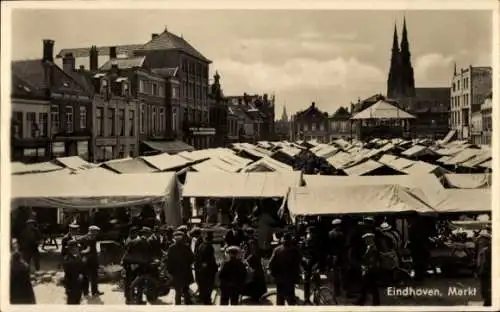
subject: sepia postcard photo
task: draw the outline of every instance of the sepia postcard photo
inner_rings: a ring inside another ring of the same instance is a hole
[[[415,308],[493,309],[498,303],[492,236],[499,194],[493,171],[498,170],[498,104],[498,2],[490,1],[374,2],[308,2],[231,3],[63,1],[49,2],[2,2],[2,93],[1,118],[2,260],[1,310],[71,309],[71,305],[91,305],[93,309],[142,307],[148,309],[238,305],[240,309],[286,306],[349,310],[363,309],[408,310]]]

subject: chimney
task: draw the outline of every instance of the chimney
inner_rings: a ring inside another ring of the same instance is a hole
[[[63,62],[63,70],[66,72],[71,72],[75,71],[75,58],[72,53],[66,53],[63,57],[62,64]]]
[[[311,107],[313,108],[317,107],[316,106],[315,102],[312,102]]]
[[[90,71],[95,72],[98,70],[98,51],[96,46],[92,46],[89,53],[89,65]]]
[[[54,60],[53,53],[54,45],[54,41],[50,39],[44,39],[43,42],[43,61],[53,62]]]
[[[158,33],[152,33],[151,38],[152,40],[156,39],[159,35]]]
[[[117,58],[117,54],[116,47],[110,47],[109,50],[109,55],[110,59],[115,59]]]

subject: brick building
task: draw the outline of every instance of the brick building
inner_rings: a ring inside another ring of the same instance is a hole
[[[330,141],[341,138],[343,139],[347,139],[351,138],[352,134],[350,118],[351,116],[347,108],[341,107],[329,118],[329,139]]]
[[[314,140],[326,143],[329,141],[329,118],[328,113],[320,111],[316,106],[315,102],[311,102],[313,103],[305,110],[297,112],[292,118],[292,140],[296,141],[299,140]]]
[[[208,69],[211,62],[187,42],[184,38],[177,36],[165,29],[161,34],[152,34],[150,40],[144,44],[101,47],[96,47],[99,62],[101,55],[107,55],[106,61],[139,64],[137,77],[146,75],[144,81],[151,81],[151,85],[135,80],[135,87],[139,89],[139,94],[144,105],[143,122],[145,127],[154,129],[154,121],[161,113],[159,106],[164,106],[164,122],[167,130],[163,136],[160,130],[150,132],[146,131],[140,135],[141,146],[147,146],[167,152],[177,152],[181,149],[190,148],[181,142],[173,142],[174,139],[181,140],[198,148],[205,148],[211,145],[216,130],[209,127]],[[63,49],[58,55],[62,56],[69,52],[80,58],[89,57],[89,49]],[[159,104],[163,97],[164,102]],[[164,91],[164,95],[159,94]]]
[[[12,161],[39,161],[51,159],[60,156],[72,156],[79,155],[87,159],[91,152],[91,144],[92,122],[91,118],[92,104],[92,86],[85,76],[77,72],[66,72],[54,63],[53,51],[55,42],[51,40],[43,40],[43,55],[41,59],[17,61],[12,62],[11,66],[12,72],[12,112],[11,127]]]
[[[470,66],[467,68],[460,69],[459,71],[455,68],[453,75],[450,99],[451,103],[449,121],[451,129],[456,131],[458,138],[467,140],[471,138],[471,129],[470,129],[472,114],[481,110],[481,106],[492,90],[492,67],[476,67]]]

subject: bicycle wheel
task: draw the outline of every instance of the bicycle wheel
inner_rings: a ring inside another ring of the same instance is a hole
[[[313,296],[313,303],[316,305],[326,306],[333,305],[338,305],[338,301],[335,297],[333,290],[328,287],[324,286],[320,287],[314,291]]]

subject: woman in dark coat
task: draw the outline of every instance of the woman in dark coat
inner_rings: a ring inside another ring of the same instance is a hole
[[[262,264],[262,259],[259,253],[259,248],[257,243],[254,239],[249,242],[250,255],[246,259],[250,271],[251,277],[250,282],[246,284],[244,294],[249,296],[254,302],[258,302],[262,296],[267,292],[267,288],[265,274]]]
[[[33,287],[31,281],[30,270],[28,264],[23,260],[21,255],[18,250],[17,246],[17,242],[13,242],[12,251],[11,262],[10,285],[10,300],[11,304],[36,304],[36,300]]]

